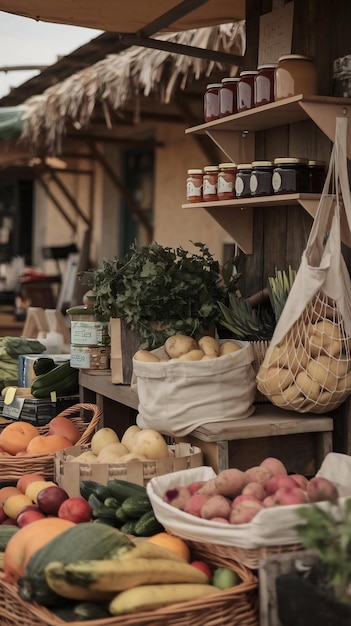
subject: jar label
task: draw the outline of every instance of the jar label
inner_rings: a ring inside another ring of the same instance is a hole
[[[80,347],[71,345],[70,354],[70,364],[72,368],[87,369],[97,369],[102,370],[109,369],[109,347]]]
[[[209,195],[217,195],[217,184],[212,184],[209,180],[205,179],[204,178],[203,187],[203,194],[204,196]]]
[[[243,193],[244,189],[244,181],[240,178],[242,177],[238,177],[236,178],[235,187],[236,195],[239,196]]]
[[[226,180],[225,175],[223,175],[218,177],[218,193],[225,193],[227,192],[232,193],[234,189],[234,181],[232,180]]]
[[[273,174],[272,179],[272,184],[274,192],[280,191],[282,183],[282,179],[280,173],[275,171]]]
[[[254,174],[252,174],[250,178],[250,189],[251,193],[255,193],[257,191],[258,187],[258,180],[256,175]]]
[[[98,322],[93,322],[71,321],[71,343],[76,345],[95,346],[106,345],[110,343],[110,339],[108,329],[108,323]]]
[[[187,181],[187,198],[196,197],[201,198],[202,196],[202,185],[198,186],[194,184],[195,183],[191,181]]]

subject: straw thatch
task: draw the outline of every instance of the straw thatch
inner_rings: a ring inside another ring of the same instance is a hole
[[[123,109],[128,101],[142,96],[147,97],[156,92],[160,102],[169,103],[175,88],[184,89],[191,81],[210,76],[213,70],[222,68],[221,64],[208,60],[157,50],[134,46],[118,54],[105,57],[102,61],[74,74],[62,82],[49,88],[40,95],[29,98],[25,103],[26,111],[23,117],[23,130],[21,139],[35,147],[42,146],[49,154],[58,154],[61,150],[61,140],[68,124],[73,124],[75,128],[80,129],[88,125],[97,104],[101,105],[104,112],[106,124],[110,124],[109,110],[117,111]],[[234,23],[171,34],[158,35],[157,39],[213,50],[219,50],[243,56],[245,48],[245,22],[239,21]],[[225,75],[235,75],[238,68],[233,66]]]

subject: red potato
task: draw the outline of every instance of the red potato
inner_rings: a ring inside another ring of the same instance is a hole
[[[242,503],[246,503],[253,502],[260,504],[261,502],[262,501],[255,496],[248,494],[242,494],[244,493],[240,494],[234,498],[231,504],[232,509]]]
[[[198,481],[195,481],[187,486],[187,488],[192,496],[193,492],[194,493],[198,492],[201,487],[203,487],[206,481],[202,480]]]
[[[241,493],[243,489],[247,482],[247,480],[244,472],[238,469],[234,468],[228,468],[220,472],[215,479],[215,485],[218,491],[221,495],[233,498]]]
[[[229,519],[231,510],[230,502],[227,498],[221,495],[216,495],[209,498],[204,504],[201,509],[201,517],[205,519],[212,519],[215,517],[219,517]]]
[[[330,500],[334,500],[338,498],[338,491],[334,483],[323,477],[319,476],[311,479],[308,483],[306,490],[309,497],[310,501],[314,502]]]
[[[261,467],[266,467],[271,470],[271,471],[273,475],[282,474],[287,474],[287,470],[284,464],[278,459],[274,457],[266,457],[260,464]]]
[[[273,475],[272,471],[267,467],[255,466],[250,468],[245,471],[246,483],[253,482],[257,482],[265,486],[268,481]]]
[[[309,497],[305,491],[298,487],[281,487],[275,492],[274,496],[274,500],[276,504],[280,505],[303,504],[309,501]]]
[[[201,510],[206,501],[210,499],[211,495],[195,493],[188,499],[185,505],[184,511],[194,516],[201,517]]]
[[[249,506],[239,506],[232,509],[229,520],[229,524],[238,524],[249,523],[256,516],[260,509]]]
[[[263,485],[261,483],[255,482],[251,482],[244,486],[242,493],[244,495],[251,495],[259,499],[260,500],[264,500],[267,494],[265,489]]]
[[[275,501],[273,493],[272,495],[267,496],[263,501],[263,505],[265,508],[269,508],[277,506],[277,504]]]
[[[272,478],[266,483],[265,488],[268,495],[274,494],[279,488],[284,487],[290,487],[292,488],[297,486],[296,482],[290,475],[278,475],[272,476]]]
[[[177,486],[167,490],[163,497],[164,501],[180,510],[184,510],[186,503],[189,499],[191,495],[190,490],[186,487],[181,486]]]
[[[229,520],[224,518],[218,517],[213,517],[210,521],[216,522],[218,523],[222,523],[229,524]]]
[[[306,490],[309,480],[303,475],[299,474],[290,474],[290,477],[293,478],[298,485],[298,486],[304,490]]]
[[[215,478],[205,481],[205,482],[202,487],[201,487],[195,492],[203,495],[219,495],[218,489],[217,489],[216,485]]]

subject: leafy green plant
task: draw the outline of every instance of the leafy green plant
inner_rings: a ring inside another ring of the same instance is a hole
[[[275,269],[275,277],[268,277],[267,284],[271,303],[275,316],[276,322],[278,322],[286,302],[296,276],[296,270],[292,269],[289,264],[288,274],[284,271]]]
[[[100,266],[83,273],[81,280],[92,289],[94,296],[94,311],[101,318],[107,320],[111,317],[120,317],[139,335],[141,348],[152,349],[162,345],[167,337],[179,332],[190,335],[195,335],[203,332],[218,321],[219,313],[217,302],[224,300],[226,291],[222,282],[219,263],[214,259],[205,245],[201,243],[193,243],[200,253],[190,253],[181,247],[176,248],[164,247],[155,242],[150,245],[139,248],[132,244],[128,253],[122,258],[104,259]]]
[[[316,505],[312,505],[304,508],[298,509],[297,514],[306,521],[297,525],[296,529],[302,545],[316,554],[323,568],[324,575],[336,599],[342,602],[351,604],[351,498],[345,501],[344,507],[337,503],[331,503],[328,511]]]

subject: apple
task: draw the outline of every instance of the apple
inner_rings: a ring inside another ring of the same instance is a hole
[[[190,565],[197,568],[198,569],[204,573],[208,578],[210,580],[212,576],[212,571],[209,565],[203,561],[199,560],[195,560],[190,562]]]
[[[45,514],[39,510],[31,509],[30,504],[28,507],[24,507],[18,515],[16,519],[16,523],[19,528],[21,528],[37,520],[46,518]]]
[[[57,517],[68,520],[75,523],[80,523],[87,522],[91,521],[92,517],[92,508],[88,502],[82,497],[77,496],[75,497],[70,497],[63,501],[58,511]]]
[[[37,498],[37,503],[43,513],[53,515],[57,515],[59,509],[62,503],[69,498],[68,493],[62,488],[58,486],[50,486],[43,489],[38,493]]]

